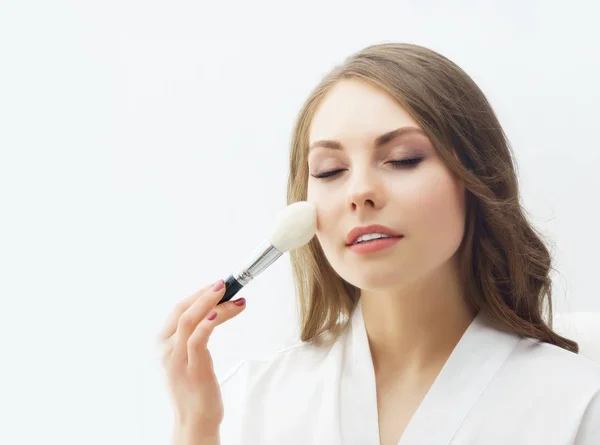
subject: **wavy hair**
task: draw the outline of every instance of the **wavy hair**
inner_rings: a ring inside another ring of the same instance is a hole
[[[421,126],[447,167],[464,182],[467,191],[465,232],[458,251],[461,279],[468,303],[486,315],[499,328],[555,345],[577,353],[578,343],[558,335],[552,328],[551,255],[541,236],[528,221],[519,200],[518,182],[511,148],[504,132],[487,98],[471,78],[452,61],[432,50],[414,44],[382,43],[369,46],[351,55],[329,72],[313,90],[299,112],[292,136],[287,193],[288,204],[306,199],[308,175],[308,132],[316,108],[332,86],[341,80],[351,78],[369,82],[381,88],[397,100]],[[358,301],[360,290],[344,280],[331,268],[316,238],[305,246],[290,252],[300,317],[300,339],[305,342],[333,341],[339,337]]]

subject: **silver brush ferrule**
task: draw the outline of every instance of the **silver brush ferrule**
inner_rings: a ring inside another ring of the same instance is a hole
[[[255,249],[249,258],[246,266],[236,274],[233,275],[238,282],[243,286],[247,285],[251,281],[281,256],[282,252],[279,251],[266,239],[259,247]]]

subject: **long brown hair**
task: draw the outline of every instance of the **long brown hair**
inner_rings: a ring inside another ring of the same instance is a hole
[[[353,78],[369,82],[383,89],[398,101],[421,126],[448,168],[463,181],[467,190],[467,208],[465,232],[458,252],[461,277],[468,303],[486,315],[500,328],[578,353],[578,344],[553,332],[552,326],[551,272],[551,255],[540,234],[529,224],[519,200],[518,184],[511,147],[491,106],[483,93],[470,77],[452,61],[432,50],[413,44],[383,43],[367,47],[350,56],[328,73],[311,93],[299,113],[292,138],[287,196],[288,204],[306,199],[308,175],[307,157],[309,128],[317,106],[332,86],[342,79]],[[331,268],[315,236],[309,244],[290,253],[300,312],[300,340],[307,342],[333,341],[339,336],[359,298],[360,290],[344,280]]]

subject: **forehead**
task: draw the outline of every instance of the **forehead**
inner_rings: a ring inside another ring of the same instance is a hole
[[[405,126],[421,127],[396,100],[384,90],[367,82],[355,79],[346,79],[339,82],[331,88],[322,100],[317,108],[309,130],[309,145],[316,140],[327,139],[370,142],[378,136],[391,130]]]

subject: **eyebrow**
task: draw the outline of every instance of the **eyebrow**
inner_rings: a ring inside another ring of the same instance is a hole
[[[381,135],[376,138],[374,144],[374,148],[378,148],[399,137],[406,134],[418,133],[419,134],[425,135],[424,131],[419,128],[411,126],[405,126],[391,131]],[[309,145],[309,151],[317,147],[339,150],[342,150],[342,145],[339,141],[331,140],[318,140]]]

